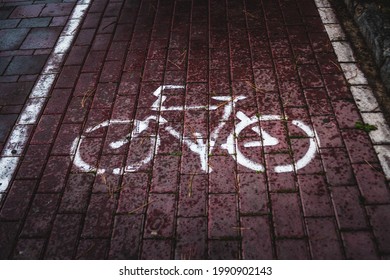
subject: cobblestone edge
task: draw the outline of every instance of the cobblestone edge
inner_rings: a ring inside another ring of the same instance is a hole
[[[390,93],[390,19],[386,18],[374,3],[369,3],[365,0],[344,0],[345,3],[349,12],[353,17],[366,42],[373,53],[377,65],[379,69],[382,80],[387,89],[389,95]]]

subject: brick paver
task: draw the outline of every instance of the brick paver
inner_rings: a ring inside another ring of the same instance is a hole
[[[325,31],[338,19],[330,14],[323,23],[324,13],[329,11],[327,1],[301,0],[229,0],[225,1],[207,0],[94,0],[91,4],[61,67],[36,125],[30,125],[31,136],[12,181],[0,204],[0,258],[5,259],[341,259],[373,259],[388,258],[390,254],[389,178],[383,171],[383,153],[378,157],[376,150],[387,150],[386,124],[381,125],[378,108],[363,100],[365,84],[359,73],[343,75],[343,69],[354,69],[354,58],[342,38],[335,39]],[[12,5],[9,1],[0,8],[0,116],[0,142],[3,146],[72,10],[76,1],[38,1],[39,3]],[[366,120],[378,120],[380,130],[368,133],[355,125]]]

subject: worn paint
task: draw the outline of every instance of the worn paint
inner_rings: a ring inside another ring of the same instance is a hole
[[[163,127],[168,133],[188,147],[191,151],[199,156],[202,172],[212,172],[212,168],[208,166],[209,155],[214,149],[221,130],[225,125],[232,114],[237,102],[246,98],[245,96],[218,96],[212,98],[217,101],[221,101],[223,106],[223,113],[216,128],[210,133],[210,139],[208,139],[197,132],[193,133],[194,139],[188,138],[183,138],[181,133],[170,126]],[[264,171],[265,167],[262,164],[254,162],[249,159],[238,149],[237,138],[241,131],[246,128],[261,121],[283,121],[284,117],[276,115],[270,115],[247,117],[243,112],[239,111],[236,116],[240,121],[236,126],[234,130],[228,137],[222,148],[227,150],[235,159],[240,164],[254,171]],[[147,117],[143,120],[107,120],[95,126],[86,129],[86,134],[90,133],[103,127],[123,123],[133,123],[133,128],[132,132],[121,139],[108,144],[111,149],[117,149],[140,136],[149,126],[150,121],[157,121],[159,126],[168,123],[162,116],[152,116]],[[309,139],[309,147],[307,153],[293,165],[286,165],[276,166],[274,171],[278,173],[287,172],[292,172],[305,166],[314,158],[317,148],[314,138],[317,137],[316,133],[309,127],[300,121],[294,119],[292,123],[304,131]],[[153,135],[156,137],[151,137],[150,149],[144,159],[127,166],[114,168],[112,174],[121,174],[124,172],[133,172],[138,170],[153,159],[160,143],[159,135]],[[205,109],[203,106],[179,107],[163,107],[162,105],[166,98],[163,94],[164,89],[181,89],[185,86],[168,85],[164,85],[157,88],[152,94],[158,98],[152,105],[150,109],[155,110],[164,108],[164,111],[173,111],[177,110],[182,111]],[[84,136],[76,138],[73,145],[74,165],[84,172],[92,172],[103,173],[107,170],[97,168],[90,165],[82,159],[80,149]],[[245,143],[244,147],[249,148],[263,146],[271,146],[279,144],[279,140],[268,133],[258,126],[250,128],[262,138],[262,141],[253,141]],[[209,107],[210,111],[218,109],[222,105],[218,106]]]

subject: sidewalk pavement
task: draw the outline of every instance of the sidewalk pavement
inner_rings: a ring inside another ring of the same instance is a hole
[[[326,0],[199,0],[96,0],[66,1],[49,0],[28,2],[4,1],[0,4],[0,140],[2,144],[0,222],[0,258],[13,259],[388,259],[390,255],[390,202],[388,161],[390,133],[366,80],[361,72],[333,11]],[[15,164],[14,170],[3,162]]]

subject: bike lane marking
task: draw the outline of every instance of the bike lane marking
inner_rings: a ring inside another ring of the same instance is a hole
[[[246,97],[242,96],[230,97],[228,96],[213,97],[220,101],[224,101],[224,111],[218,126],[212,132],[209,140],[203,139],[201,134],[197,132],[193,132],[194,140],[187,138],[182,138],[182,135],[169,125],[164,129],[179,141],[181,140],[190,150],[199,156],[202,171],[209,173],[213,171],[208,165],[209,155],[212,152],[220,132],[228,119],[232,116],[236,103]],[[264,172],[265,168],[262,164],[254,162],[248,158],[239,150],[237,139],[242,130],[261,121],[284,121],[283,117],[279,115],[269,115],[248,117],[242,111],[238,111],[236,116],[240,121],[221,147],[229,152],[238,163],[252,170],[257,171]],[[71,147],[70,154],[74,156],[73,164],[83,172],[95,172],[99,174],[103,174],[109,171],[115,175],[121,175],[125,172],[135,172],[145,164],[149,163],[157,154],[160,143],[160,138],[157,133],[155,140],[153,140],[145,158],[138,162],[124,167],[123,166],[112,169],[100,168],[91,165],[82,158],[80,150],[85,135],[76,137]],[[134,127],[131,132],[120,139],[109,144],[111,149],[117,149],[139,136],[144,131],[149,127],[149,123],[152,119],[161,125],[168,122],[161,116],[155,116],[151,115],[142,120],[107,120],[86,130],[86,134],[113,124],[133,123]],[[284,165],[278,165],[272,169],[277,173],[293,172],[306,166],[313,160],[318,150],[316,145],[320,146],[319,138],[314,130],[299,120],[292,120],[292,124],[301,129],[307,136],[309,140],[309,146],[307,151],[304,156],[292,164]],[[161,85],[152,94],[158,98],[151,106],[151,111],[184,111],[204,109],[204,107],[197,106],[183,107],[168,107],[162,106],[167,97],[162,94],[164,89],[181,89],[185,86],[175,85]],[[243,145],[247,148],[278,145],[279,139],[275,138],[258,126],[250,128],[263,140],[247,142]],[[210,106],[208,110],[217,110],[220,106]]]
[[[368,132],[387,180],[390,180],[390,129],[383,115],[380,111],[379,106],[364,74],[358,65],[355,58],[350,44],[347,40],[345,35],[330,3],[326,0],[314,0],[325,28],[331,42],[341,68],[350,87],[354,99],[365,123],[375,125],[378,129]]]
[[[90,0],[79,0],[75,6],[47,61],[41,73],[28,98],[25,106],[21,113],[8,138],[0,158],[0,201],[10,184],[26,145],[35,125],[37,124],[39,116],[49,96],[50,91],[54,82],[60,71],[61,66],[68,51],[77,34],[76,30],[78,29],[92,1]]]

